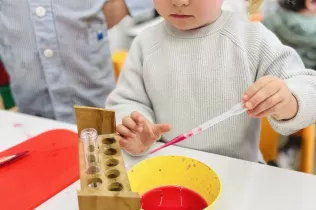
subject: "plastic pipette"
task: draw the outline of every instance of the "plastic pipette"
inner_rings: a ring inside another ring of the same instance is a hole
[[[238,103],[229,110],[222,114],[206,122],[191,130],[176,137],[170,141],[166,143],[160,147],[150,152],[150,154],[152,154],[166,147],[173,145],[182,141],[186,139],[204,131],[218,123],[227,119],[233,116],[238,115],[243,113],[248,109],[244,108],[244,103]]]

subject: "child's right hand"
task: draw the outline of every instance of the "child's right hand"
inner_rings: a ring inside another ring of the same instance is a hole
[[[121,137],[119,142],[121,147],[133,155],[137,155],[141,154],[147,150],[160,136],[167,132],[171,131],[171,126],[167,124],[154,124],[146,120],[139,112],[134,112],[129,116],[124,117],[121,124],[117,126],[117,131]]]

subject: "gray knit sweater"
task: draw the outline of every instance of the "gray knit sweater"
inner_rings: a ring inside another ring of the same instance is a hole
[[[170,123],[174,128],[160,139],[165,142],[224,112],[240,101],[243,94],[258,78],[267,75],[275,75],[285,80],[287,84],[298,100],[299,106],[299,112],[294,119],[287,121],[277,121],[269,118],[270,123],[276,131],[282,134],[290,134],[316,121],[316,73],[311,70],[306,70],[297,53],[292,49],[281,44],[277,38],[260,23],[251,23],[225,11],[215,23],[199,29],[188,31],[181,31],[164,22],[146,30],[134,40],[125,65],[118,82],[117,87],[109,96],[105,107],[116,111],[118,125],[124,116],[130,115],[134,110],[143,114],[147,120],[157,123]],[[259,148],[260,126],[260,120],[251,118],[245,113],[226,120],[203,132],[178,144],[179,146],[251,161],[258,161],[261,156]]]

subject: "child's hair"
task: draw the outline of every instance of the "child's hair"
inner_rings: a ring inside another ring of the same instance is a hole
[[[296,12],[298,12],[306,8],[306,0],[278,0],[280,6],[284,9]],[[316,0],[313,0],[313,2],[316,2]]]

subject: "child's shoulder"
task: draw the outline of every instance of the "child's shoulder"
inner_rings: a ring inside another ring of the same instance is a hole
[[[250,50],[259,45],[280,45],[281,43],[277,37],[266,27],[260,22],[252,22],[246,19],[240,18],[236,14],[232,14],[230,19],[226,23],[225,27],[222,27],[221,34],[232,41],[236,45],[244,50]]]
[[[156,45],[163,40],[164,25],[165,21],[164,19],[160,19],[152,25],[148,26],[144,29],[137,35],[133,41],[136,44],[140,45],[144,48],[149,48],[154,45]]]

